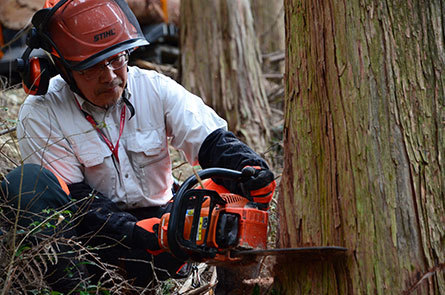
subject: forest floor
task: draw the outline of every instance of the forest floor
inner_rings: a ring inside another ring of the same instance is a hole
[[[22,103],[26,100],[26,95],[20,85],[8,86],[5,81],[0,81],[0,181],[10,171],[22,163],[15,132],[18,112]],[[282,141],[281,137],[283,121],[283,111],[282,113],[284,91],[279,77],[274,77],[266,81],[266,89],[274,116],[271,128],[273,136],[270,147],[265,151],[258,152],[270,163],[279,183],[282,170],[283,156]],[[215,268],[204,264],[196,264],[195,274],[186,279],[178,280],[170,280],[160,283],[156,288],[155,294],[210,294],[217,280]],[[273,275],[271,271],[274,262],[273,258],[268,257],[261,260],[261,272],[259,277],[244,283],[260,286],[260,294],[266,294],[273,282]],[[187,164],[182,154],[171,148],[173,174],[180,182],[193,174],[193,170],[197,168]],[[278,189],[270,206],[268,242],[268,248],[275,248],[278,221],[276,211],[276,200],[279,196]],[[156,70],[174,78],[177,72],[175,68],[168,66],[139,62],[139,66]],[[4,272],[2,273],[0,290],[6,286]],[[1,252],[6,249],[4,245],[0,248],[0,258],[4,258],[6,254]],[[198,277],[200,281],[199,287],[196,283]],[[0,206],[0,213],[3,217],[2,210]],[[7,267],[2,263],[1,267]],[[24,279],[16,277],[17,280]]]

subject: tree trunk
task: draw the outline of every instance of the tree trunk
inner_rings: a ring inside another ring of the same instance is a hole
[[[256,0],[250,0],[251,4],[255,30],[260,47],[261,52],[263,56],[263,70],[269,70],[269,68],[277,72],[282,73],[284,72],[284,62],[277,63],[277,62],[272,63],[274,58],[276,58],[280,53],[284,53],[285,40],[284,17],[284,1]]]
[[[290,259],[279,261],[278,279],[282,294],[445,294],[445,154],[445,54],[444,50],[445,6],[440,0],[432,1],[339,1],[285,0],[285,7],[287,56],[286,61],[286,96],[284,142],[285,150],[285,169],[281,183],[279,247],[290,247],[309,245],[339,245],[349,248],[347,259],[338,262],[324,261],[311,264],[289,263]]]
[[[30,22],[32,17],[35,12],[43,7],[45,0],[0,0],[0,27],[2,25],[10,29],[17,30],[24,29]]]
[[[181,0],[180,25],[182,84],[192,92],[203,98],[206,103],[210,105],[223,117],[228,121],[229,129],[254,148],[260,151],[265,149],[269,132],[268,119],[270,115],[270,110],[263,84],[260,65],[260,56],[258,44],[253,26],[253,20],[248,0],[231,1],[227,0]]]

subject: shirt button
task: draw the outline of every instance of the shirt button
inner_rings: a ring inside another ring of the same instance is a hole
[[[125,178],[128,178],[129,175],[127,174],[129,173],[125,174]]]

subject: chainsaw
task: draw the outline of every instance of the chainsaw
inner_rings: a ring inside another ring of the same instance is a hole
[[[203,188],[202,181],[211,178],[224,179],[241,183],[252,177],[255,171],[253,167],[246,167],[241,172],[223,168],[211,168],[202,170],[186,179],[177,192],[173,204],[171,212],[164,214],[161,218],[158,230],[158,241],[160,246],[176,257],[185,261],[205,262],[209,264],[217,264],[240,261],[248,256],[252,257],[274,255],[292,255],[300,257],[318,257],[344,255],[347,249],[342,247],[333,246],[272,249],[267,249],[268,212],[262,208],[265,204],[258,204],[251,201],[245,196],[229,193],[220,193],[216,191]],[[199,188],[192,188],[198,184],[202,186]]]

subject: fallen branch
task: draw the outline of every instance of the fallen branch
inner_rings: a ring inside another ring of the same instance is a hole
[[[4,130],[0,131],[0,136],[16,131],[16,127],[14,127]]]
[[[274,80],[282,80],[283,78],[283,74],[281,73],[264,73],[263,76],[264,78]]]
[[[282,51],[277,51],[275,52],[274,52],[262,55],[262,59],[267,62],[273,63],[275,62],[279,62],[285,60],[285,53]]]

